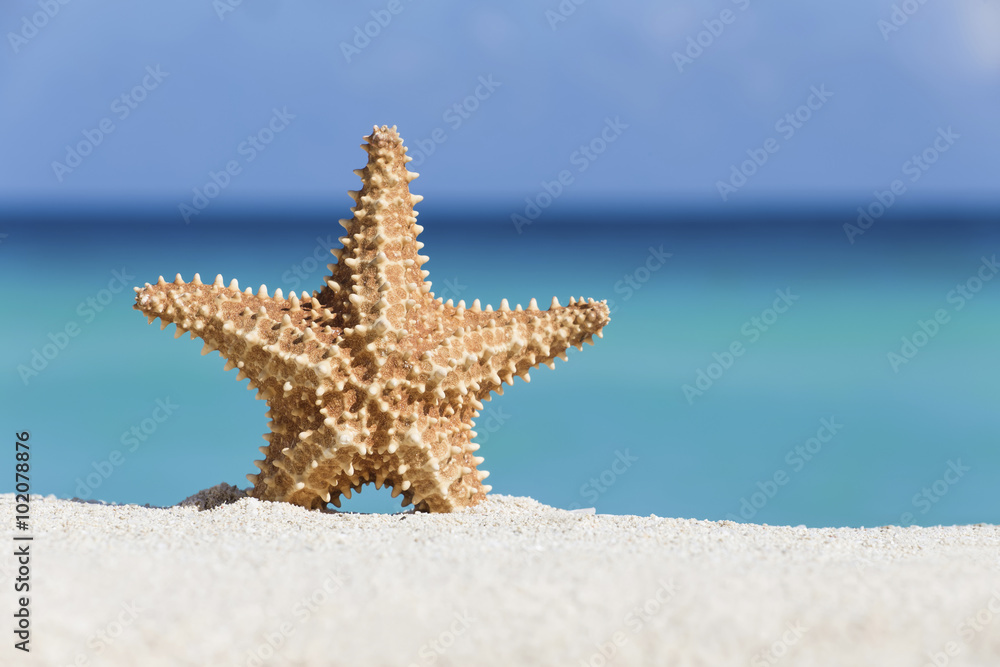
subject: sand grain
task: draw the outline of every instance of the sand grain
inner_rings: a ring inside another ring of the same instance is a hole
[[[247,498],[203,512],[192,506],[162,509],[84,504],[47,497],[32,502],[32,651],[29,662],[6,641],[0,655],[2,664],[88,665],[558,665],[603,664],[599,655],[620,640],[611,665],[923,665],[953,642],[949,665],[1000,665],[1000,528],[990,525],[933,528],[813,529],[632,516],[589,515],[553,509],[529,499],[491,495],[481,506],[450,515],[334,515]],[[13,611],[12,557],[0,564],[5,613]],[[13,516],[13,495],[0,495],[0,515]]]

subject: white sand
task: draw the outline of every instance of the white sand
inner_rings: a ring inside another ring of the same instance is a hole
[[[13,649],[11,631],[5,630],[0,665],[324,665],[879,665],[946,665],[1000,666],[1000,528],[989,525],[932,528],[812,529],[645,517],[575,514],[543,506],[530,499],[493,496],[477,509],[453,515],[332,515],[248,499],[201,513],[194,508],[148,509],[135,506],[98,506],[47,498],[32,502],[32,651],[29,657]],[[0,560],[0,587],[8,629],[13,609],[12,556]],[[13,495],[0,495],[0,516],[13,517]]]

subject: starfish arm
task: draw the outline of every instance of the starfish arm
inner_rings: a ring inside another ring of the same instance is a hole
[[[376,127],[362,146],[369,154],[368,166],[355,172],[362,178],[362,189],[349,193],[355,201],[352,218],[340,221],[347,233],[340,239],[343,247],[332,251],[338,262],[329,265],[331,272],[317,298],[333,311],[343,313],[345,337],[356,333],[364,337],[370,329],[380,336],[396,330],[403,336],[408,312],[431,287],[425,280],[427,274],[421,268],[428,258],[417,253],[424,245],[416,240],[422,229],[416,222],[416,213],[412,207],[423,198],[409,193],[409,182],[418,176],[404,166],[410,159],[395,128]]]
[[[283,392],[286,381],[312,388],[317,387],[322,374],[331,372],[335,362],[327,358],[326,343],[335,339],[340,330],[322,324],[325,318],[320,305],[308,296],[301,300],[293,294],[285,300],[279,290],[270,298],[263,285],[255,295],[250,288],[241,293],[235,280],[227,288],[219,275],[212,285],[204,285],[196,273],[191,283],[185,283],[179,274],[173,283],[168,283],[161,277],[157,284],[138,288],[134,308],[144,313],[151,323],[159,317],[162,329],[172,323],[176,325],[176,338],[186,332],[205,341],[202,355],[217,349],[227,360],[226,369],[239,368],[237,379],[250,378],[250,388],[259,390],[261,399]]]
[[[460,422],[458,427],[446,430],[436,429],[416,436],[412,430],[404,436],[406,444],[412,445],[401,449],[401,459],[409,463],[404,478],[410,482],[404,500],[418,508],[433,512],[450,512],[467,505],[475,504],[482,500],[492,487],[481,482],[490,474],[477,468],[484,459],[473,454],[480,446],[471,441],[475,434],[471,422]],[[418,447],[412,446],[415,441],[423,445]],[[428,442],[420,442],[421,437]]]
[[[318,390],[294,393],[270,399],[268,415],[271,419],[268,432],[263,437],[269,444],[259,448],[265,459],[254,461],[260,472],[247,475],[247,479],[255,485],[250,495],[262,499],[289,502],[313,509],[319,508],[332,501],[339,506],[339,495],[345,489],[360,488],[366,480],[361,468],[366,450],[363,437],[353,424],[327,416],[334,411],[326,408],[317,412],[313,406],[317,395],[322,396],[325,392]]]
[[[491,488],[481,483],[489,474],[476,468],[484,460],[474,455],[479,446],[472,441],[471,423],[460,422],[456,427],[445,429],[437,425],[437,420],[427,416],[395,422],[391,427],[377,426],[382,416],[363,407],[354,412],[344,411],[337,415],[344,405],[328,405],[317,414],[309,411],[310,396],[293,396],[270,400],[271,431],[263,436],[269,445],[259,448],[265,459],[255,462],[261,472],[246,476],[254,485],[252,495],[258,498],[290,502],[310,508],[318,508],[330,503],[340,508],[342,496],[348,498],[368,483],[393,488],[393,498],[402,495],[404,505],[412,504],[421,511],[446,512],[479,502]],[[303,415],[293,420],[287,416],[296,413]]]
[[[476,400],[473,404],[477,410],[483,408],[479,401],[487,400],[491,392],[502,393],[502,381],[512,385],[515,374],[529,381],[528,371],[542,363],[553,367],[555,357],[566,359],[565,351],[571,346],[581,348],[584,342],[592,343],[593,336],[602,337],[602,329],[610,321],[606,302],[571,300],[570,306],[560,306],[555,299],[550,310],[539,311],[533,299],[528,310],[509,311],[505,300],[500,312],[464,312],[461,326],[435,346],[423,352],[412,365],[408,378],[422,391],[429,391],[440,400],[448,399],[461,401],[469,394]]]

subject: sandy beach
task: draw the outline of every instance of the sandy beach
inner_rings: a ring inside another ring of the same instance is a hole
[[[479,507],[453,514],[362,515],[313,513],[296,506],[243,499],[202,512],[195,507],[152,508],[88,504],[49,497],[33,499],[30,569],[30,655],[14,649],[10,631],[0,654],[4,665],[214,665],[767,665],[1000,665],[1000,529],[992,525],[922,528],[813,529],[650,517],[598,515],[554,509],[527,498],[492,495]],[[17,564],[9,552],[0,564],[5,616],[15,612],[13,586]],[[14,516],[13,495],[0,495],[2,516]]]

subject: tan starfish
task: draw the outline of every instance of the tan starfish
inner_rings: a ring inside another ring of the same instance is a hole
[[[269,404],[270,431],[258,474],[248,476],[256,498],[322,508],[370,482],[388,486],[419,510],[445,512],[478,503],[491,488],[481,482],[489,473],[480,470],[473,421],[493,392],[502,394],[502,385],[543,363],[553,368],[555,357],[566,359],[565,349],[591,341],[610,320],[606,303],[571,299],[566,307],[553,298],[550,310],[540,312],[533,298],[526,310],[510,308],[504,299],[499,310],[435,299],[425,269],[413,205],[422,199],[409,193],[409,182],[418,176],[405,168],[409,158],[395,127],[376,127],[363,146],[369,155],[367,167],[354,171],[362,178],[362,190],[349,193],[355,201],[352,219],[340,221],[346,230],[322,291],[285,298],[280,289],[269,297],[266,286],[241,292],[235,279],[227,288],[220,275],[208,286],[195,275],[190,283],[163,281],[137,289],[136,308],[163,326],[174,322],[177,337],[186,332],[205,341],[204,354],[217,349],[228,360],[224,369],[239,368],[237,379],[250,378],[249,386]]]

